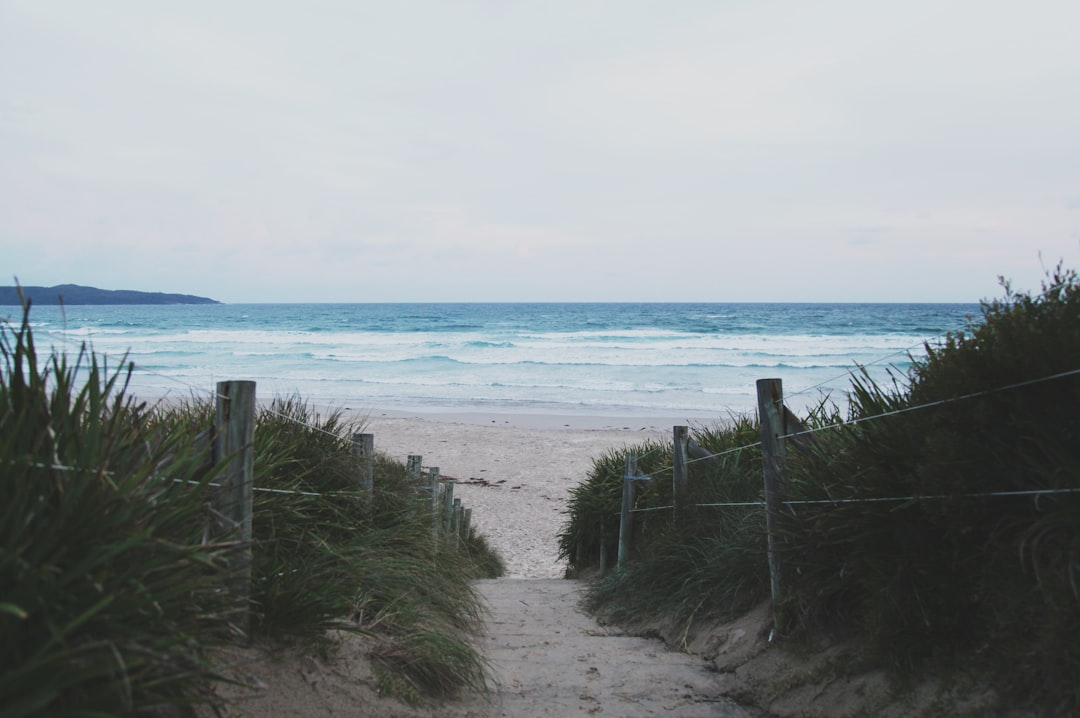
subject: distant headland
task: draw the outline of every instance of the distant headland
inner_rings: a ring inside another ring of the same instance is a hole
[[[220,304],[217,300],[192,295],[128,290],[108,290],[71,284],[64,284],[50,287],[30,286],[21,286],[22,294],[35,305],[151,305],[196,304]],[[15,286],[0,286],[0,305],[20,305],[19,288]]]

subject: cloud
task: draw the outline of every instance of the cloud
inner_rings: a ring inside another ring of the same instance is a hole
[[[1072,32],[1080,18],[1080,6],[1062,1],[875,4],[842,0],[820,2],[676,3],[660,10],[651,2],[354,4],[315,0],[308,5],[198,0],[172,5],[116,0],[90,5],[8,0],[0,8],[0,255],[22,275],[49,276],[38,283],[144,277],[190,285],[169,287],[233,300],[288,297],[315,299],[797,299],[972,298],[1000,273],[1038,283],[1037,254],[1075,256],[1080,97],[1071,91],[1080,63]],[[868,278],[854,285],[810,280],[846,270]],[[767,291],[747,277],[767,262],[776,274]],[[244,278],[218,267],[251,262]]]

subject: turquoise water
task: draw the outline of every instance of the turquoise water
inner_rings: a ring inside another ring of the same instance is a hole
[[[135,364],[132,387],[140,396],[189,396],[210,392],[218,380],[255,379],[260,398],[297,393],[310,401],[357,409],[440,410],[482,410],[536,413],[706,417],[753,411],[757,378],[781,377],[790,407],[816,403],[824,391],[841,402],[855,365],[868,365],[873,376],[886,379],[889,367],[902,375],[909,363],[908,353],[922,354],[922,342],[966,325],[979,306],[957,304],[648,304],[293,304],[34,307],[31,318],[39,348],[53,347],[73,354],[85,343],[115,363],[125,356]],[[17,307],[4,307],[0,315],[14,321],[20,315]]]

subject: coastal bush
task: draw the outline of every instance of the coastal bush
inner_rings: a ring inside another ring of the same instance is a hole
[[[619,523],[623,486],[623,477],[626,472],[626,453],[638,456],[638,470],[644,474],[658,473],[664,465],[671,466],[671,447],[659,441],[649,441],[620,450],[612,449],[595,459],[586,480],[569,491],[567,513],[569,517],[558,535],[560,559],[568,562],[571,571],[585,571],[602,563],[613,565],[617,554]],[[639,506],[657,506],[665,500],[662,485],[652,482],[639,489]],[[666,502],[670,505],[670,489],[666,495]],[[640,521],[638,531],[642,530]]]
[[[207,460],[207,432],[213,424],[213,403],[196,400],[148,407],[125,394],[131,365],[112,370],[86,347],[72,363],[64,354],[37,356],[26,306],[20,326],[0,326],[0,651],[0,704],[4,716],[176,714],[193,715],[197,706],[220,704],[213,692],[212,648],[237,639],[236,606],[226,593],[228,558],[240,545],[212,537],[214,490],[222,469]],[[336,412],[321,418],[298,398],[277,399],[256,416],[253,541],[252,628],[256,636],[325,645],[328,628],[362,632],[377,639],[372,655],[387,687],[412,700],[466,688],[487,690],[487,667],[467,640],[481,619],[481,605],[469,581],[502,573],[502,561],[482,537],[433,540],[436,517],[406,480],[404,466],[381,455],[376,461],[374,497],[358,490],[350,427]]]
[[[1080,366],[1080,284],[1075,273],[1057,268],[1037,294],[1016,293],[1005,283],[1005,299],[982,303],[982,320],[927,347],[925,356],[914,361],[906,381],[884,389],[863,376],[854,378],[849,422],[827,436],[827,449],[792,465],[793,498],[912,498],[888,502],[801,506],[789,516],[785,561],[790,577],[789,607],[801,625],[854,630],[883,662],[908,670],[934,662],[983,667],[1011,704],[1034,700],[1054,714],[1080,711],[1080,645],[1074,640],[1080,621],[1080,477],[1080,376],[1074,373]]]
[[[782,568],[783,599],[776,608],[783,633],[850,638],[861,647],[869,664],[891,668],[894,676],[912,678],[936,670],[982,676],[997,692],[1003,705],[1030,708],[1044,715],[1080,715],[1080,504],[1080,279],[1058,266],[1038,293],[1018,293],[1004,282],[1005,298],[986,302],[967,327],[928,344],[906,373],[893,372],[891,384],[874,382],[864,370],[853,373],[846,411],[823,403],[805,423],[818,428],[808,449],[788,452],[788,499],[774,536]],[[751,507],[704,507],[674,521],[663,510],[648,514],[647,529],[636,527],[631,561],[595,581],[587,601],[591,608],[624,623],[661,616],[682,621],[741,610],[769,595],[763,513]],[[569,516],[560,537],[560,552],[576,570],[596,564],[598,550],[577,551],[577,545],[603,546],[614,562],[623,469],[621,453],[598,457],[586,481],[571,492]],[[696,468],[695,500],[702,504],[761,500],[762,471],[759,451],[747,448]],[[760,437],[754,421],[697,435],[699,443],[715,453],[756,443]],[[670,482],[655,481],[637,498],[638,509],[670,504]],[[649,472],[670,463],[671,445],[651,445]]]
[[[210,700],[207,648],[225,639],[225,606],[222,601],[223,560],[230,546],[201,541],[208,484],[214,477],[195,450],[192,432],[170,433],[148,418],[146,407],[125,395],[127,376],[122,367],[111,372],[85,347],[72,364],[65,356],[38,357],[26,307],[20,327],[0,325],[0,677],[0,705],[5,716],[81,715],[123,715],[152,712],[167,706],[186,715],[194,706]]]
[[[338,625],[343,616],[353,616],[356,629],[381,637],[381,645],[372,655],[383,670],[383,685],[402,687],[402,696],[416,701],[419,695],[442,695],[464,687],[483,691],[487,685],[484,664],[467,639],[481,622],[480,603],[470,580],[492,573],[481,568],[482,563],[501,565],[501,559],[480,539],[467,546],[455,537],[433,538],[434,524],[443,518],[432,512],[427,487],[412,486],[401,463],[380,457],[375,466],[375,489],[370,505],[358,486],[358,474],[351,452],[351,435],[362,427],[343,424],[337,412],[320,418],[298,399],[276,401],[258,417],[256,446],[257,462],[265,467],[256,482],[279,491],[301,491],[307,494],[262,492],[257,499],[255,516],[256,604],[260,606],[262,631],[279,636],[285,631],[318,629]]]
[[[748,609],[768,595],[768,574],[763,509],[756,505],[716,506],[761,501],[760,434],[756,420],[739,417],[720,427],[694,427],[691,433],[697,444],[717,458],[692,463],[689,467],[688,505],[676,518],[672,509],[672,445],[654,441],[626,450],[639,455],[639,471],[654,478],[636,485],[632,559],[620,570],[604,574],[594,584],[587,598],[587,607],[619,622],[663,615],[686,625],[693,620],[729,616]],[[560,552],[574,570],[585,571],[598,564],[600,540],[605,542],[605,555],[615,562],[626,451],[612,451],[595,460],[587,480],[570,491],[569,518],[560,535]],[[597,530],[603,518],[604,532]],[[591,548],[578,551],[578,544]]]
[[[254,484],[252,532],[252,631],[267,640],[322,644],[329,629],[362,632],[380,640],[373,657],[383,674],[382,684],[411,701],[464,688],[485,691],[487,680],[485,667],[468,640],[481,621],[480,602],[471,585],[472,578],[502,575],[502,560],[481,537],[465,541],[432,538],[437,517],[424,490],[409,483],[404,465],[380,454],[375,458],[373,495],[361,490],[350,437],[363,428],[345,421],[337,410],[320,415],[299,397],[277,398],[257,412],[254,436]],[[213,406],[205,402],[182,408],[172,422],[211,421]]]

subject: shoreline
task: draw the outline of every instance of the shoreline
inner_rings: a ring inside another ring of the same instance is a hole
[[[722,418],[703,414],[695,416],[681,416],[673,411],[663,414],[617,414],[557,412],[528,412],[481,408],[467,409],[431,409],[417,410],[378,408],[370,409],[358,409],[328,405],[327,409],[339,409],[349,416],[370,421],[379,421],[389,419],[403,419],[441,424],[479,426],[492,426],[539,430],[630,431],[670,431],[675,425],[711,425],[723,422]]]

